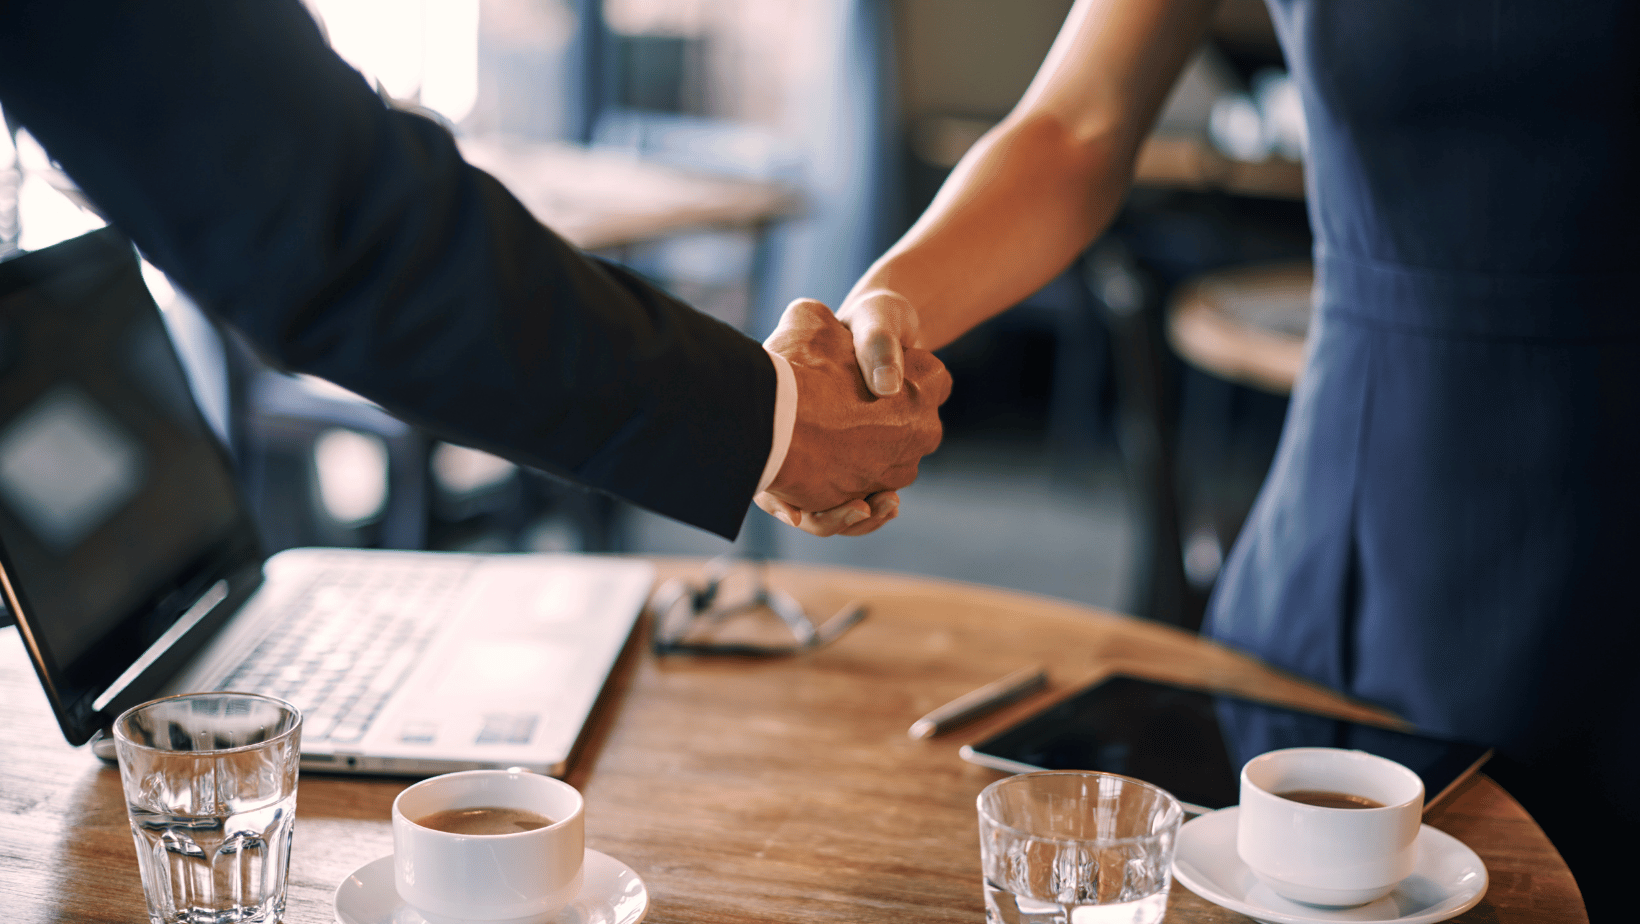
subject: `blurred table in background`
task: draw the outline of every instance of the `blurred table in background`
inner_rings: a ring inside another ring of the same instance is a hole
[[[793,191],[778,184],[695,173],[652,163],[618,153],[568,145],[493,139],[462,139],[459,146],[466,160],[496,177],[543,222],[578,247],[588,250],[615,249],[678,232],[711,229],[762,229],[797,212],[801,202]]]
[[[984,920],[974,799],[999,773],[959,760],[959,746],[985,737],[1064,693],[1114,671],[1151,676],[1367,718],[1381,714],[1267,669],[1184,631],[1079,605],[969,584],[858,570],[773,563],[770,580],[822,617],[857,599],[869,604],[870,614],[831,646],[794,657],[765,660],[652,656],[644,642],[646,618],[618,665],[568,777],[587,797],[587,845],[630,864],[648,884],[651,924],[788,921],[929,923]],[[142,894],[117,771],[62,740],[13,629],[0,630],[0,698],[9,713],[0,744],[0,919],[9,924],[130,924],[143,918]],[[1480,904],[1454,921],[1586,923],[1577,886],[1557,853],[1527,814],[1497,785],[1481,775],[1424,819],[1474,848],[1488,867],[1491,888]],[[390,804],[407,781],[307,775],[301,780],[287,923],[329,923],[334,889],[356,867],[391,853]],[[954,734],[920,742],[906,736],[912,721],[941,704],[1033,662],[1048,667],[1050,689]],[[1166,920],[1178,924],[1226,924],[1247,921],[1174,884]],[[661,577],[699,578],[702,561],[661,560]]]
[[[1215,192],[1260,198],[1300,200],[1306,198],[1303,163],[1274,155],[1260,161],[1236,160],[1220,152],[1203,136],[1154,134],[1141,147],[1136,164],[1134,182],[1138,186]]]
[[[1207,274],[1183,285],[1172,297],[1168,317],[1168,339],[1174,349],[1190,364],[1214,376],[1277,394],[1290,394],[1300,375],[1310,320],[1314,270],[1309,262],[1271,266],[1240,267]]]
[[[1257,161],[1238,160],[1218,150],[1203,132],[1157,132],[1146,138],[1137,155],[1133,183],[1139,187],[1220,193],[1266,199],[1303,200],[1306,194],[1303,163],[1274,154]],[[963,154],[994,124],[992,120],[953,116],[927,116],[916,124],[913,143],[924,160],[946,171],[955,166]]]

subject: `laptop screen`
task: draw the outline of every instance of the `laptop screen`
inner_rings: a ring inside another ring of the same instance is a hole
[[[77,744],[107,722],[114,710],[104,694],[207,591],[229,575],[261,562],[254,530],[239,498],[223,449],[202,419],[130,243],[110,228],[0,263],[0,563],[6,596],[65,734]]]

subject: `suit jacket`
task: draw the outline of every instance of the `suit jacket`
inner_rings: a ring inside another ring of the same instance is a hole
[[[495,179],[463,163],[449,134],[431,121],[386,107],[359,75],[329,50],[310,15],[294,0],[0,0],[0,99],[9,119],[26,127],[114,224],[205,309],[240,330],[275,365],[324,377],[447,439],[482,448],[730,537],[737,531],[770,449],[775,386],[773,366],[758,344],[618,267],[582,254],[535,220]]]

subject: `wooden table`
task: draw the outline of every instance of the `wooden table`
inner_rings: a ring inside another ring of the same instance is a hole
[[[922,742],[907,738],[908,724],[931,708],[1029,662],[1045,663],[1061,693],[1109,671],[1139,672],[1363,716],[1372,714],[1177,630],[1069,603],[947,581],[811,566],[775,565],[774,582],[823,614],[854,598],[870,602],[870,616],[829,648],[785,660],[657,659],[635,641],[623,658],[569,779],[587,795],[587,844],[631,864],[649,885],[651,922],[978,922],[983,920],[974,797],[999,774],[960,761],[957,748],[1040,706],[1035,698],[956,734]],[[0,922],[141,922],[143,901],[116,770],[63,743],[12,628],[0,632],[0,699],[7,707],[0,743]],[[1559,856],[1524,811],[1492,781],[1480,778],[1426,820],[1472,845],[1488,866],[1492,885],[1483,903],[1457,919],[1464,922],[1585,922],[1579,893]],[[332,889],[354,868],[391,852],[389,808],[403,780],[308,777],[301,780],[287,922],[330,923]],[[1246,922],[1174,884],[1168,922]],[[663,574],[697,574],[698,561],[662,561]]]

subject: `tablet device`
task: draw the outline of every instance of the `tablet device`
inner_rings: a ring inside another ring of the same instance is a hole
[[[1222,694],[1125,676],[1113,676],[1082,690],[990,738],[962,748],[964,760],[1012,773],[1061,768],[1104,771],[1143,779],[1174,794],[1189,812],[1202,813],[1238,803],[1240,767],[1253,756],[1279,748],[1317,746],[1359,749],[1395,760],[1419,773],[1425,783],[1426,809],[1448,794],[1490,756],[1489,748],[1339,719]]]

